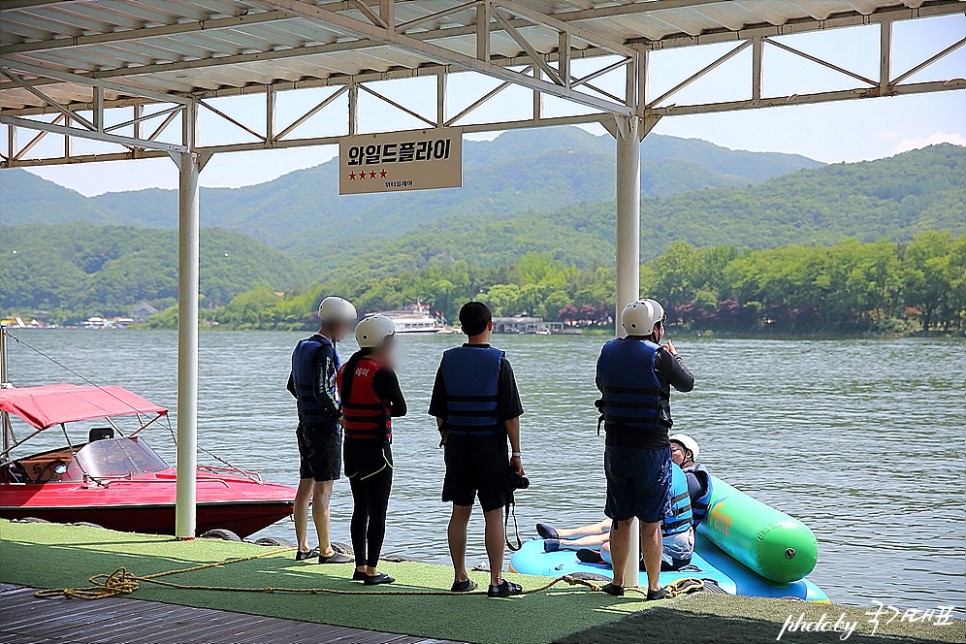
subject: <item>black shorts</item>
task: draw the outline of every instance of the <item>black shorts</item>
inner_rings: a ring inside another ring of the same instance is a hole
[[[342,429],[340,423],[335,423],[324,425],[304,425],[300,423],[297,430],[297,434],[300,459],[300,478],[318,481],[327,481],[339,479],[342,462]]]
[[[506,435],[501,433],[496,435],[476,438],[448,436],[444,452],[446,470],[442,493],[442,500],[460,506],[472,506],[477,495],[484,512],[504,507],[507,500],[506,482],[509,469],[509,462]]]
[[[651,523],[663,521],[669,512],[672,465],[669,447],[654,449],[616,445],[607,445],[605,449],[604,465],[607,484],[605,515],[616,521],[624,521],[637,517],[640,521]]]

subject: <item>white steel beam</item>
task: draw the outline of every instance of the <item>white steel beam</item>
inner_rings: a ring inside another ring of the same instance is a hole
[[[619,114],[629,114],[627,106],[617,104],[545,81],[525,76],[506,68],[454,51],[433,43],[417,40],[401,34],[392,33],[347,16],[296,0],[255,0],[260,5],[289,12],[294,15],[318,21],[348,35],[364,39],[369,39],[419,54],[437,63],[455,65],[465,69],[482,73],[501,80],[508,80],[514,83],[584,105],[593,109]]]
[[[13,127],[41,131],[73,137],[82,138],[126,146],[140,147],[170,152],[178,152],[187,151],[187,146],[140,139],[83,129],[20,117],[0,115],[0,123]],[[68,119],[75,119],[77,115],[71,115]]]

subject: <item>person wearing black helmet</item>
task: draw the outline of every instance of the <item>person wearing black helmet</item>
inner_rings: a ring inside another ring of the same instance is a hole
[[[469,342],[445,352],[436,376],[429,413],[436,418],[442,437],[446,469],[441,500],[452,503],[452,513],[448,529],[449,547],[455,574],[452,592],[470,592],[477,586],[468,576],[465,564],[467,529],[475,498],[479,497],[485,520],[485,541],[490,567],[489,597],[505,597],[521,593],[522,587],[502,578],[505,537],[502,510],[508,499],[508,476],[524,477],[521,457],[519,419],[523,411],[512,369],[503,352],[490,346],[489,341],[493,326],[490,309],[481,302],[469,302],[460,309],[459,320]],[[513,453],[510,459],[507,454],[508,442]]]

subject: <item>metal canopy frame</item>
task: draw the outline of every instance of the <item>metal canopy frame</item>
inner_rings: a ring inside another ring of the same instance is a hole
[[[591,0],[240,0],[6,0],[0,3],[0,122],[8,129],[0,167],[10,168],[171,156],[179,168],[178,537],[194,536],[198,364],[199,174],[213,153],[335,144],[341,136],[359,133],[361,95],[407,115],[422,127],[461,127],[468,133],[569,124],[601,123],[617,140],[617,309],[639,297],[640,143],[660,118],[964,89],[966,78],[914,81],[916,74],[966,45],[965,37],[938,51],[924,52],[918,64],[898,73],[892,66],[892,31],[896,21],[966,14],[966,3],[956,0],[621,0],[598,3]],[[879,25],[878,75],[869,77],[794,47],[784,36],[867,25]],[[769,95],[763,89],[765,50],[775,49],[850,80],[846,89]],[[651,97],[647,70],[655,53],[718,44],[725,50],[716,59]],[[684,104],[682,92],[749,50],[747,98]],[[506,118],[474,120],[482,107],[513,86],[532,92],[532,99]],[[456,110],[449,81],[457,74],[476,74],[498,82]],[[221,98],[262,95],[261,128],[246,124]],[[211,145],[199,137],[199,111],[231,126],[238,139]],[[279,103],[321,87],[329,90],[283,125],[279,123]],[[417,92],[426,92],[416,79],[435,80],[435,106],[427,113],[406,103]],[[303,136],[306,124],[323,113],[332,120],[338,109],[336,134]],[[78,154],[74,149],[75,138],[113,145],[114,151]],[[549,116],[543,105],[548,97],[574,106],[570,115]],[[63,137],[62,152],[37,153],[39,142],[51,135]],[[392,97],[380,85],[387,80],[403,90]],[[637,578],[636,561],[627,572],[631,586]],[[17,138],[21,130],[32,133],[22,144]]]

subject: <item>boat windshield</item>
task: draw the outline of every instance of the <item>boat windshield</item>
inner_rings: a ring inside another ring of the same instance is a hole
[[[86,473],[96,478],[125,476],[135,474],[156,472],[167,468],[166,464],[148,445],[137,438],[121,437],[121,438],[98,440],[87,444],[77,453],[76,460]]]

